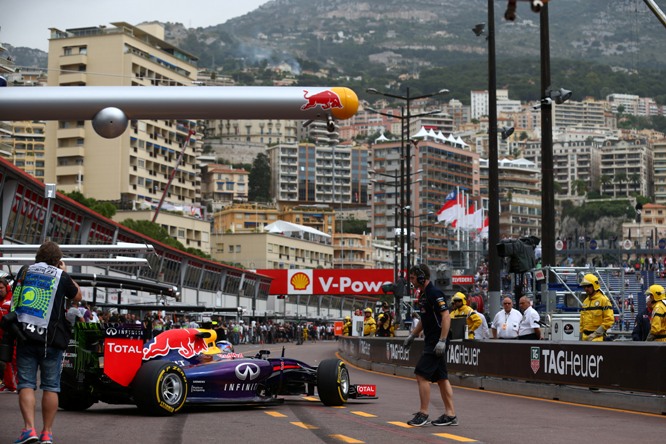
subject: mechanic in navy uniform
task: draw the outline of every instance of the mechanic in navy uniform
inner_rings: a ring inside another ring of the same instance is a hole
[[[430,423],[436,426],[457,426],[458,422],[454,409],[452,388],[449,381],[446,365],[446,351],[451,320],[444,293],[430,281],[430,269],[424,264],[419,264],[412,267],[409,272],[410,283],[419,291],[418,304],[421,321],[404,341],[404,347],[409,348],[414,340],[422,331],[424,335],[424,351],[415,368],[415,373],[419,391],[420,401],[420,409],[407,424],[416,427],[428,424],[428,411],[430,400],[430,383],[434,382],[438,384],[440,392],[445,408],[445,414]]]
[[[645,341],[649,335],[651,327],[652,307],[652,301],[649,295],[646,298],[646,308],[637,315],[635,319],[635,324],[632,333],[632,341]]]

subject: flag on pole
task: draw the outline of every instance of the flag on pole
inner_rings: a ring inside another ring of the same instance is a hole
[[[456,188],[450,193],[448,194],[442,207],[437,212],[437,221],[442,222],[450,223],[458,217],[458,211],[462,204],[460,197],[460,194]]]

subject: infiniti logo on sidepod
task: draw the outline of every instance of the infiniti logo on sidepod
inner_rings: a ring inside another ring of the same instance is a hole
[[[257,378],[260,372],[258,365],[251,363],[244,363],[239,365],[235,369],[235,373],[238,379],[244,381],[249,379],[251,381]]]

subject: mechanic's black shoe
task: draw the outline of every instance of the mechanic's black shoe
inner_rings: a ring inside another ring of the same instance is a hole
[[[442,415],[437,419],[431,422],[432,425],[437,426],[456,426],[458,425],[458,421],[456,416],[454,416]]]
[[[419,411],[415,414],[414,418],[407,422],[408,425],[415,427],[419,427],[428,424],[428,415],[423,413]]]

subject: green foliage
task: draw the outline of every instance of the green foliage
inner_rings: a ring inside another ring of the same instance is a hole
[[[151,221],[143,220],[125,219],[121,224],[131,229],[147,236],[157,241],[178,249],[182,251],[186,251],[184,245],[175,239],[172,238],[167,231],[160,225]]]
[[[116,214],[117,210],[116,206],[112,203],[108,202],[100,202],[93,198],[86,198],[80,191],[74,191],[69,193],[63,193],[68,197],[89,208],[90,209],[107,218],[112,218]]]
[[[632,218],[634,211],[628,200],[615,200],[609,201],[605,200],[603,201],[589,201],[585,204],[581,206],[575,206],[569,201],[562,201],[562,219],[569,217],[574,219],[582,225],[592,224],[603,217],[618,218]]]
[[[351,234],[360,234],[369,233],[368,220],[358,220],[353,217],[349,217],[351,218],[342,221],[343,232]]]
[[[253,162],[248,181],[249,181],[248,197],[249,201],[264,202],[270,202],[270,195],[271,170],[268,156],[264,153],[259,153]]]

